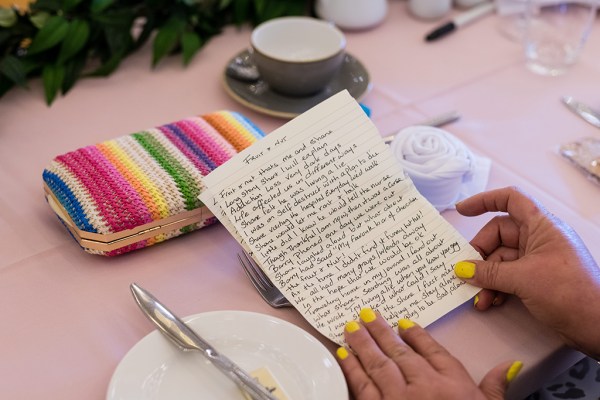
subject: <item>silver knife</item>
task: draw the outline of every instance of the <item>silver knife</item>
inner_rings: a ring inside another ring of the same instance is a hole
[[[588,106],[580,102],[569,96],[564,96],[561,100],[568,108],[576,114],[581,117],[589,123],[596,127],[600,128],[600,112],[594,110]]]
[[[451,111],[446,113],[436,116],[412,125],[423,125],[427,126],[440,127],[455,121],[461,117],[457,111]],[[383,137],[384,143],[389,144],[392,142],[396,135],[397,134],[394,134]]]
[[[278,400],[269,391],[250,375],[225,356],[219,352],[156,299],[153,295],[133,282],[129,287],[137,304],[144,313],[158,328],[163,334],[182,350],[187,351],[200,351],[212,364],[233,381],[244,391],[250,395],[254,400]]]

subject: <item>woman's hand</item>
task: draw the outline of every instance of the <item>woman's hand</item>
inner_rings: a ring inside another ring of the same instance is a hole
[[[505,362],[492,369],[477,386],[461,363],[439,344],[422,328],[407,319],[400,320],[397,335],[380,315],[369,308],[365,308],[360,313],[360,322],[352,321],[347,324],[345,330],[345,337],[351,351],[343,347],[338,349],[337,355],[351,391],[357,400],[394,399],[402,400],[439,399],[473,400],[478,399],[503,399],[506,386],[516,375],[522,366],[520,362]]]
[[[508,214],[496,216],[489,221],[473,239],[471,243],[486,261],[470,261],[456,263],[455,270],[457,276],[476,286],[485,288],[477,297],[475,308],[486,311],[492,304],[502,303],[503,293],[513,294],[519,297],[534,317],[559,333],[565,342],[595,358],[600,358],[600,276],[598,266],[577,234],[566,224],[544,209],[541,205],[515,188],[505,188],[478,194],[457,204],[456,211],[468,217],[490,212],[503,212]]]

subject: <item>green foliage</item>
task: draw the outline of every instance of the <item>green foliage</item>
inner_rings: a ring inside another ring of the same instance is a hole
[[[39,77],[43,80],[46,101],[49,106],[59,94],[66,94],[80,78],[88,77],[107,76],[117,69],[123,59],[138,49],[151,38],[153,53],[151,63],[153,68],[170,54],[181,54],[183,65],[188,65],[201,48],[227,25],[257,24],[270,19],[287,15],[302,15],[308,12],[308,0],[89,0],[36,0],[25,14],[14,9],[0,8],[0,97],[16,85],[26,88],[28,80]]]

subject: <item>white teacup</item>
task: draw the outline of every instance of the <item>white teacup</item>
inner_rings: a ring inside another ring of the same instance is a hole
[[[342,29],[353,30],[367,29],[375,26],[382,22],[386,16],[388,9],[388,0],[316,0],[315,5],[315,12],[320,18],[334,23]]]
[[[262,79],[275,91],[286,95],[299,96],[307,96],[318,92],[324,89],[341,67],[345,55],[346,41],[344,34],[332,24],[318,19],[307,17],[282,17],[270,20],[261,24],[254,29],[251,36],[252,56]]]

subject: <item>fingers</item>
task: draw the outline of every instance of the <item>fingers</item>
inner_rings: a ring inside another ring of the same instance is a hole
[[[386,381],[392,373],[386,369],[391,367],[384,359],[391,359],[403,377],[403,381],[409,383],[428,371],[454,371],[461,367],[460,362],[450,355],[448,351],[436,341],[421,327],[406,319],[401,319],[398,323],[399,337],[380,315],[369,308],[364,308],[360,313],[362,327],[351,332],[346,329],[346,339],[351,348],[355,350],[357,356],[366,372],[376,384]]]
[[[501,247],[519,250],[519,240],[520,236],[519,227],[511,217],[507,216],[496,216],[486,223],[470,242],[473,247],[484,257],[488,257],[496,250]],[[516,259],[517,257],[512,258]]]
[[[519,360],[514,362],[505,362],[500,364],[488,372],[481,382],[479,387],[485,395],[487,399],[494,400],[503,400],[505,392],[508,385],[516,376],[520,371],[523,365]]]
[[[354,351],[349,351],[343,347],[338,349],[337,356],[354,398],[377,400],[389,398],[413,398],[415,393],[419,393],[428,398],[438,398],[449,390],[472,394],[475,383],[461,363],[436,341],[421,327],[406,318],[398,321],[398,336],[380,315],[369,308],[360,311],[360,322],[352,321],[346,325],[345,336],[347,342]],[[494,389],[500,386],[500,372],[491,375],[485,386]],[[458,393],[457,398],[468,398]]]
[[[462,261],[455,263],[454,270],[456,276],[475,286],[511,294],[516,294],[519,290],[521,283],[518,278],[520,260],[504,262],[498,261],[470,260],[472,261]]]
[[[480,311],[484,311],[488,309],[492,306],[500,306],[505,302],[507,294],[493,290],[487,289],[482,289],[475,297],[473,303],[474,308]]]
[[[487,259],[483,261],[469,261],[456,263],[454,268],[456,276],[476,286],[486,289],[512,294],[519,291],[518,271],[520,263],[517,259],[524,250],[521,241],[526,240],[521,237],[521,229],[528,227],[533,219],[544,217],[547,213],[538,203],[521,192],[518,188],[509,187],[481,193],[471,197],[457,204],[456,208],[461,214],[469,216],[478,215],[488,212],[508,212],[509,216],[498,216],[491,219],[473,239],[470,243]],[[504,295],[496,295],[492,297],[492,291],[481,291],[476,308],[484,311],[492,304],[501,304],[504,300]]]
[[[519,250],[516,248],[508,247],[504,246],[500,246],[487,255],[486,260],[489,261],[498,261],[500,262],[517,260],[519,257]]]
[[[475,296],[474,303],[474,308],[481,311],[485,311],[492,306],[498,306],[504,303],[507,294],[489,289],[483,289]],[[512,261],[518,259],[518,250],[516,249],[505,247],[499,247],[487,257],[487,261]]]
[[[445,348],[438,343],[421,327],[408,320],[399,320],[399,332],[403,340],[409,345],[435,368],[439,372],[446,376],[451,376],[453,381],[457,381],[470,380],[471,378],[460,362],[449,353]],[[514,362],[505,362],[490,370],[482,380],[479,386],[480,390],[484,393],[486,398],[490,400],[503,400],[506,389],[508,385],[517,375],[520,371],[523,365],[519,360]]]
[[[475,297],[473,303],[474,308],[481,311],[484,311],[490,308],[493,304],[495,297],[496,299],[497,292],[493,290],[487,289],[482,289]]]
[[[545,211],[542,206],[515,187],[508,187],[506,188],[498,189],[480,193],[464,200],[456,204],[457,211],[463,215],[468,216],[480,215],[487,212],[508,212],[517,222],[522,223],[533,216]]]
[[[475,308],[479,310],[485,310],[492,305],[499,305],[503,303],[505,299],[504,293],[514,293],[518,291],[517,287],[520,283],[518,279],[518,265],[519,251],[518,249],[501,246],[494,250],[488,255],[486,260],[470,261],[462,261],[455,264],[454,269],[455,275],[473,285],[489,290],[482,290],[475,299]]]
[[[398,331],[401,337],[412,349],[421,356],[436,370],[443,373],[455,373],[464,369],[461,363],[455,358],[442,346],[424,329],[410,320],[404,319],[399,321]]]
[[[345,374],[350,375],[355,379],[348,379],[352,391],[357,398],[368,398],[378,393],[383,397],[388,396],[405,386],[406,382],[397,364],[379,346],[377,339],[391,347],[394,341],[397,348],[396,353],[411,351],[398,337],[381,317],[370,323],[372,331],[356,321],[351,321],[346,325],[345,338],[353,353],[349,355],[340,363]]]
[[[339,363],[348,383],[349,387],[355,398],[368,399],[380,399],[381,395],[380,391],[363,368],[359,360],[354,354],[343,347],[339,347],[336,353],[339,360]],[[400,380],[398,384],[403,383]]]
[[[380,314],[375,312],[369,308],[363,308],[360,313],[360,318],[366,328],[384,354],[395,363],[403,375],[406,382],[410,382],[429,368],[426,361],[410,347],[406,345],[381,316]],[[359,356],[362,362],[363,358]]]

